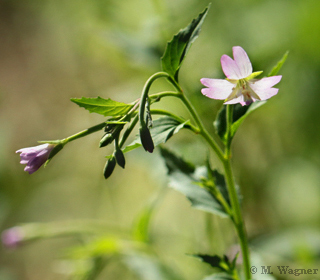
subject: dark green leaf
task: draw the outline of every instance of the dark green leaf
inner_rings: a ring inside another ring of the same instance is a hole
[[[164,143],[170,139],[174,134],[178,133],[181,128],[188,128],[188,121],[183,123],[180,122],[170,117],[163,117],[153,121],[153,126],[150,130],[151,138],[153,141],[154,146]],[[141,146],[141,140],[138,138],[135,140],[123,150],[124,153],[128,152],[132,150]],[[146,135],[145,138],[150,141],[149,136],[150,135]],[[149,142],[145,143],[148,144]]]
[[[174,189],[184,194],[190,201],[193,207],[198,209],[204,211],[220,215],[221,216],[226,217],[227,215],[224,209],[220,203],[209,191],[204,188],[200,186],[202,182],[208,176],[207,167],[200,167],[196,168],[191,164],[167,150],[162,147],[160,151],[162,156],[163,157],[168,168],[169,180],[169,186]]]
[[[217,255],[212,256],[204,254],[195,254],[197,255],[192,255],[194,256],[201,259],[204,262],[208,264],[212,267],[214,268],[218,268],[223,271],[226,272],[228,272],[228,268],[229,266],[222,258]]]
[[[266,103],[266,101],[258,101],[253,103],[248,106],[243,106],[239,104],[233,105],[227,105],[230,106],[234,106],[233,111],[233,119],[231,127],[231,139],[233,138],[237,130],[243,121],[255,110]],[[219,112],[216,119],[214,123],[214,126],[218,135],[219,135],[223,142],[225,143],[226,137],[226,106],[223,106]]]
[[[187,175],[188,176],[192,176],[192,175],[195,171],[195,166],[192,164],[186,161],[182,158],[177,156],[170,151],[162,147],[160,149],[161,155],[165,160],[166,167],[168,168],[168,174],[170,174],[176,172],[182,173]]]
[[[162,58],[161,57],[162,67],[163,71],[167,72],[171,77],[178,81],[178,74],[181,64],[187,53],[187,52],[191,45],[199,35],[201,27],[208,11],[209,7],[208,7],[195,19],[184,29],[180,30],[167,45],[165,52]]]
[[[288,56],[289,52],[288,50],[283,56],[279,62],[277,64],[271,71],[268,75],[268,77],[272,76],[277,75],[280,70],[285,62]]]
[[[179,132],[181,128],[186,127],[187,127],[187,123],[186,122],[182,123],[170,117],[163,117],[158,119],[153,122],[153,126],[151,129],[151,134],[156,147],[159,144],[167,142],[173,135]]]
[[[92,98],[87,98],[84,97],[80,98],[72,98],[71,101],[84,108],[90,112],[91,113],[96,113],[100,114],[104,116],[117,116],[124,115],[129,112],[133,105],[119,102],[111,100],[112,99],[105,99],[100,97]]]

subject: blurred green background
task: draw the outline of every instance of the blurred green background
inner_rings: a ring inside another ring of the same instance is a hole
[[[201,0],[126,0],[122,1],[112,0],[0,0],[0,231],[22,223],[44,223],[59,227],[62,223],[71,224],[75,221],[94,221],[105,224],[101,236],[115,235],[129,240],[132,227],[145,206],[166,187],[165,167],[158,153],[149,154],[140,149],[127,154],[126,170],[118,168],[110,179],[104,180],[102,172],[106,157],[113,149],[98,149],[101,132],[73,142],[57,155],[47,167],[30,176],[19,163],[18,149],[36,145],[37,140],[60,139],[103,121],[103,116],[90,114],[68,100],[73,97],[102,97],[128,103],[139,98],[143,85],[149,76],[160,69],[160,58],[167,42],[179,29],[184,27],[208,5],[209,1]],[[286,51],[290,51],[288,59],[281,71],[282,77],[279,94],[249,117],[241,127],[234,140],[233,164],[237,181],[242,188],[245,220],[253,251],[258,255],[262,265],[289,265],[294,268],[319,268],[320,248],[320,113],[320,50],[320,2],[316,0],[266,0],[222,1],[214,0],[199,37],[190,50],[181,70],[180,79],[183,88],[202,116],[209,130],[213,132],[212,122],[222,102],[207,99],[200,93],[202,77],[223,78],[220,61],[221,54],[231,55],[232,46],[240,45],[247,51],[255,71],[264,70],[266,75]],[[169,188],[158,202],[151,225],[152,246],[163,263],[173,268],[182,277],[177,279],[200,279],[213,272],[210,268],[188,255],[193,253],[224,254],[236,240],[229,222],[217,217],[209,218],[202,212],[192,209],[185,197]],[[71,237],[39,240],[16,250],[0,249],[0,280],[84,279],[71,277],[77,270],[68,252],[74,247],[81,247],[83,239]],[[182,131],[165,145],[197,164],[202,165],[207,155],[207,148],[201,140],[187,132]],[[139,265],[120,256],[112,258],[98,279],[166,279],[162,277],[139,275]],[[178,115],[187,116],[182,106],[169,99],[158,105],[176,111]],[[276,279],[319,279],[319,275],[280,276]],[[166,83],[156,82],[153,92],[170,88]],[[213,227],[211,238],[206,234],[209,224]],[[131,256],[126,250],[125,257]]]

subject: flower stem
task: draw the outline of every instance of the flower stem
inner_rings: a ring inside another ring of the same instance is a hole
[[[140,105],[139,118],[141,127],[145,127],[146,125],[144,118],[145,108],[146,103],[149,97],[148,96],[149,91],[152,84],[156,79],[163,77],[169,77],[169,74],[165,72],[157,72],[150,77],[145,84],[143,89],[140,101]]]
[[[102,129],[106,126],[106,123],[104,122],[97,125],[84,130],[77,133],[61,140],[62,143],[65,144],[69,142],[73,141],[79,138],[86,136],[90,134],[98,131]]]
[[[227,105],[226,115],[227,127],[227,132],[224,161],[223,162],[230,200],[233,212],[233,221],[236,228],[240,243],[242,253],[244,273],[246,278],[244,279],[251,279],[250,266],[250,262],[248,244],[245,227],[241,211],[241,210],[233,175],[231,165],[231,140],[232,142],[231,128],[233,117],[233,105]]]
[[[205,139],[216,154],[222,163],[225,159],[223,153],[220,148],[217,144],[211,137],[206,129],[203,124],[195,109],[187,97],[181,92],[180,94],[180,98],[189,111],[197,125],[198,125],[200,131],[200,135]]]
[[[249,280],[251,279],[250,268],[249,252],[247,238],[246,234],[245,227],[241,211],[240,204],[238,198],[234,180],[233,177],[230,159],[226,159],[224,162],[224,167],[230,200],[233,211],[233,220],[236,228],[240,243],[242,254],[244,271],[245,275],[245,279]]]

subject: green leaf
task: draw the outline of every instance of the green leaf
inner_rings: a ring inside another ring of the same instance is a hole
[[[229,266],[222,258],[217,255],[211,256],[212,255],[201,254],[197,254],[192,256],[199,258],[202,261],[208,264],[212,267],[214,268],[218,268],[223,271],[226,272],[230,271],[228,270]]]
[[[152,256],[139,254],[138,253],[134,254],[127,254],[124,258],[126,265],[139,277],[136,279],[147,280],[182,280],[183,278],[178,275],[174,270],[169,267],[165,265],[157,258]]]
[[[159,144],[167,142],[173,135],[179,132],[181,128],[187,127],[187,122],[182,123],[170,117],[163,117],[158,119],[153,122],[153,126],[151,129],[151,135],[155,145],[159,145]]]
[[[227,215],[223,207],[219,201],[206,189],[200,186],[205,178],[207,178],[208,174],[207,168],[205,166],[196,168],[190,163],[177,156],[173,153],[162,147],[160,148],[161,154],[165,161],[166,165],[168,169],[169,181],[169,186],[185,195],[189,200],[194,208],[211,213],[226,217]]]
[[[217,273],[212,275],[211,275],[204,278],[203,280],[235,280],[235,278],[234,278],[230,275],[226,273]]]
[[[135,240],[148,243],[150,240],[150,226],[153,216],[158,205],[164,196],[166,189],[167,188],[161,188],[161,190],[156,192],[156,193],[150,200],[147,204],[138,215],[133,227],[133,234],[134,240]]]
[[[246,118],[255,110],[266,103],[266,101],[258,101],[253,103],[248,106],[243,106],[239,104],[233,105],[227,105],[230,106],[234,106],[233,111],[233,119],[231,127],[231,139],[233,138],[235,134],[239,127]],[[219,135],[223,142],[225,143],[226,139],[226,106],[223,106],[219,112],[216,119],[214,123],[214,126],[218,135]]]
[[[235,263],[237,256],[236,257],[231,263],[229,259],[225,254],[223,257],[216,255],[213,256],[204,254],[198,254],[192,256],[199,258],[204,262],[210,265],[211,267],[216,268],[226,273],[231,277],[231,276],[236,274],[235,267]]]
[[[167,45],[164,55],[161,59],[162,67],[163,71],[167,72],[172,78],[178,81],[178,75],[182,62],[186,55],[188,50],[199,34],[204,20],[207,14],[209,8],[208,6],[205,10],[184,29],[180,30]]]
[[[167,142],[172,136],[180,131],[180,129],[184,128],[188,128],[188,121],[187,121],[183,123],[180,122],[175,119],[166,116],[153,121],[153,127],[150,129],[151,137],[153,141],[154,146]],[[124,154],[125,153],[130,151],[141,146],[141,142],[140,137],[137,137],[133,142],[123,149]]]
[[[92,98],[87,98],[84,97],[80,98],[72,98],[71,101],[84,108],[90,112],[91,113],[96,113],[100,114],[104,116],[119,116],[124,115],[129,112],[133,105],[119,102],[111,100],[112,99],[105,99],[100,97]]]
[[[268,77],[272,76],[277,75],[280,70],[285,62],[288,56],[289,52],[288,50],[283,56],[279,62],[277,64],[271,71],[268,75]]]

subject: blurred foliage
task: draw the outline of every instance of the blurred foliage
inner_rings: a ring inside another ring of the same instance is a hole
[[[30,176],[24,172],[15,151],[20,148],[35,145],[37,140],[56,139],[65,137],[102,121],[103,117],[93,115],[77,107],[67,99],[100,96],[127,103],[139,98],[144,83],[149,76],[160,69],[160,59],[167,41],[208,5],[208,0],[141,0],[122,1],[110,0],[22,0],[0,0],[0,230],[22,223],[63,222],[86,219],[106,222],[101,241],[116,229],[126,233],[118,237],[133,241],[128,235],[152,195],[167,184],[164,164],[157,153],[151,155],[140,149],[129,153],[125,170],[117,169],[109,180],[104,180],[102,171],[108,151],[98,148],[101,135],[92,135],[68,145],[47,167]],[[234,140],[233,166],[244,197],[244,211],[249,236],[255,249],[264,259],[259,261],[263,265],[289,265],[296,268],[319,268],[320,247],[319,243],[320,193],[319,169],[320,165],[319,125],[320,82],[320,40],[319,1],[253,0],[214,0],[198,39],[188,53],[180,72],[180,81],[185,91],[200,112],[209,130],[214,131],[212,123],[222,103],[209,100],[200,93],[200,77],[223,77],[219,59],[223,53],[230,55],[232,46],[240,45],[248,52],[255,71],[264,70],[265,76],[288,49],[290,54],[283,68],[279,94],[249,116],[241,126]],[[155,271],[159,268],[159,259],[176,270],[169,275],[179,274],[184,279],[201,279],[212,273],[205,265],[184,254],[223,254],[236,241],[228,223],[217,217],[210,219],[211,227],[202,212],[192,209],[185,197],[169,189],[152,214],[152,223],[148,229],[154,252],[147,258],[145,253],[129,252],[123,261],[95,258],[97,268],[102,261],[110,261],[100,279],[152,279],[141,274],[145,262],[152,263]],[[77,248],[87,241],[82,238],[61,237],[32,243],[13,251],[0,248],[0,280],[69,279],[67,275],[76,263],[61,261],[68,255],[67,248]],[[207,148],[188,131],[183,131],[168,141],[168,146],[196,164],[202,165],[207,156]],[[169,99],[159,104],[182,115],[186,112]],[[85,268],[88,263],[80,259],[79,268]],[[205,233],[207,228],[213,228],[210,238]],[[163,87],[158,81],[153,90]],[[304,275],[298,279],[313,279]]]

